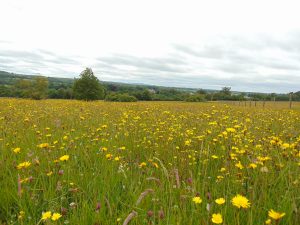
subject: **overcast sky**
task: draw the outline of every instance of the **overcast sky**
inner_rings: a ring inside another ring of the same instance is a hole
[[[215,89],[230,85],[233,90],[240,91],[279,92],[300,91],[300,1],[256,0],[245,1],[219,0],[194,1],[184,0],[94,0],[0,0],[0,70],[20,73],[62,77],[77,77],[85,67],[91,67],[100,80],[184,87]]]

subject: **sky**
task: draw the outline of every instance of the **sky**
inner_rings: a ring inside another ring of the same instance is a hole
[[[0,70],[25,74],[38,74],[49,76],[75,78],[87,67],[91,67],[99,80],[133,83],[139,83],[166,86],[212,89],[220,89],[225,86],[229,86],[235,91],[271,92],[284,93],[300,90],[300,24],[299,1],[285,0],[253,0],[249,1],[239,0],[194,0],[62,0],[0,0]]]

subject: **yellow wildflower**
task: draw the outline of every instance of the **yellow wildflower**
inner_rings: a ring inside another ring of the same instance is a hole
[[[21,150],[22,149],[18,147],[14,149],[13,148],[13,152],[17,154],[18,152],[19,154]]]
[[[233,205],[239,208],[249,208],[250,206],[250,204],[249,200],[245,197],[241,195],[237,194],[231,201]]]
[[[42,217],[41,220],[45,221],[46,220],[50,218],[51,218],[51,213],[52,215],[51,211],[47,211],[47,212],[42,213]]]
[[[142,167],[146,167],[147,163],[145,162],[141,162],[143,163],[140,163],[139,167],[142,168]]]
[[[244,167],[240,161],[234,165],[236,166],[236,167],[240,169],[243,169]]]
[[[223,221],[222,215],[218,213],[219,214],[213,214],[212,217],[212,222],[216,224],[221,224]]]
[[[258,166],[254,163],[250,163],[249,165],[249,169],[250,168],[254,169]]]
[[[198,197],[193,197],[192,201],[196,204],[198,204],[202,203],[202,199],[201,198],[197,196]]]
[[[265,224],[269,225],[269,223],[270,225],[272,221],[271,220],[271,219],[267,219],[265,222]]]
[[[269,211],[268,212],[269,217],[270,217],[275,220],[279,220],[280,219],[284,216],[285,216],[285,213],[283,213],[277,212],[272,209]]]
[[[223,198],[219,198],[215,200],[216,203],[220,205],[221,205],[225,203],[225,199]]]
[[[17,169],[29,168],[28,167],[32,164],[28,161],[18,164]]]
[[[112,159],[112,154],[106,154],[105,158],[106,157],[108,159]]]
[[[41,148],[48,148],[49,146],[49,144],[47,143],[41,143],[43,144],[39,144],[38,147]]]
[[[52,217],[51,218],[52,221],[56,221],[57,220],[61,217],[63,216],[59,213],[53,213]]]
[[[60,157],[59,160],[62,161],[68,161],[69,159],[69,155],[64,155]]]

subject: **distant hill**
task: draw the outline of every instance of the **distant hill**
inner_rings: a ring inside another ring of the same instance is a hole
[[[101,81],[105,86],[112,85],[114,85],[118,87],[130,88],[145,89],[151,89],[155,90],[162,89],[173,89],[178,91],[187,92],[195,92],[199,89],[193,88],[188,88],[170,87],[151,85],[143,84],[127,83],[117,82],[105,81]],[[30,80],[39,75],[29,75],[12,73],[4,71],[0,71],[0,85],[12,85],[19,79],[26,79]],[[68,87],[72,85],[74,81],[74,79],[70,78],[48,77],[47,76],[49,83],[49,87],[52,88],[56,88],[62,86]],[[211,90],[205,89],[205,91],[210,92],[215,92],[218,90]]]
[[[211,90],[203,89],[198,93],[199,89],[193,88],[169,87],[135,83],[125,83],[119,82],[101,81],[105,88],[107,94],[113,93],[126,94],[137,97],[138,100],[148,100],[150,95],[152,100],[165,101],[183,101],[189,98],[189,96],[196,95],[204,95],[205,99],[210,101],[213,100],[256,100],[254,101],[264,100],[289,101],[289,94],[262,93],[230,91],[226,94],[225,92],[218,90]],[[39,75],[28,75],[12,73],[4,71],[0,71],[0,97],[22,97],[22,95],[18,94],[18,90],[16,90],[15,85],[18,80],[32,80]],[[49,82],[48,98],[73,98],[72,90],[74,78],[47,77]],[[300,91],[293,94],[293,100],[300,101]],[[195,100],[196,98],[192,99],[191,100]]]

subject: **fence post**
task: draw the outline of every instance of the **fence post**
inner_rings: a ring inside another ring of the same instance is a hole
[[[289,95],[289,107],[291,110],[292,106],[292,98],[293,92],[290,92]]]

